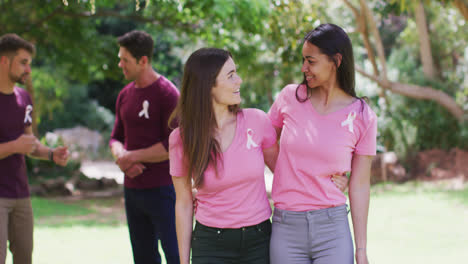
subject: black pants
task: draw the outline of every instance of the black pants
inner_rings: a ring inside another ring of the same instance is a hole
[[[175,194],[174,187],[171,185],[148,189],[135,189],[125,188],[125,206],[134,260],[134,264],[156,264],[161,263],[161,257],[158,250],[158,240],[161,240],[161,244],[168,264],[179,264],[179,258],[175,225]]]
[[[258,264],[269,264],[269,247],[271,232],[271,223],[269,219],[259,224],[236,229],[224,229],[205,226],[197,222],[194,230],[192,234],[192,264],[245,264],[253,263]]]

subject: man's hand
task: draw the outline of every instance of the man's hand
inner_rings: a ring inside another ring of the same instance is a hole
[[[137,176],[141,174],[146,167],[143,164],[139,163],[135,163],[135,164],[131,166],[128,170],[124,172],[127,176],[131,178],[135,178]]]
[[[126,171],[130,169],[136,162],[137,161],[133,159],[133,156],[131,151],[125,151],[117,158],[116,163],[118,165],[122,172],[126,173]]]
[[[32,153],[36,150],[37,146],[35,135],[23,134],[15,140],[15,143],[14,152],[20,154],[27,155]]]
[[[133,178],[141,174],[146,167],[140,162],[138,162],[135,158],[134,152],[132,151],[128,151],[120,147],[119,151],[115,151],[116,163],[119,167],[122,172],[127,176],[131,178]]]
[[[67,163],[69,158],[69,152],[67,147],[65,146],[60,146],[62,147],[58,147],[53,150],[53,161],[58,165],[62,166],[66,166]]]

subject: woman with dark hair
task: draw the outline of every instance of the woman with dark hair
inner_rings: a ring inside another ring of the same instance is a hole
[[[271,210],[265,189],[264,174],[265,163],[273,169],[278,149],[275,131],[268,117],[263,111],[256,109],[240,109],[240,86],[242,82],[230,53],[220,49],[204,48],[198,50],[191,55],[185,65],[180,98],[173,117],[178,119],[180,126],[171,133],[169,140],[170,171],[176,191],[176,226],[181,264],[190,264],[190,249],[192,249],[192,263],[269,263],[269,245],[271,230]],[[192,199],[192,179],[197,192],[195,202]],[[192,220],[194,207],[195,211],[196,224],[192,235]]]
[[[369,202],[370,172],[372,157],[376,152],[377,117],[365,101],[356,96],[354,77],[354,62],[351,41],[345,32],[338,26],[331,24],[322,24],[306,35],[302,51],[304,81],[300,84],[287,85],[280,93],[269,111],[269,115],[280,139],[280,150],[276,164],[272,192],[275,208],[274,212],[270,250],[271,263],[276,264],[315,263],[353,263],[353,245],[347,215],[346,197],[332,182],[330,175],[350,172],[349,196],[352,216],[356,249],[355,253],[357,264],[368,263],[366,250],[367,238],[367,222]]]

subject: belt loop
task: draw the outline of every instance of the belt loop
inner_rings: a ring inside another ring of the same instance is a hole
[[[330,219],[333,223],[334,219],[332,215],[331,210],[333,208],[330,208],[326,210],[329,221]]]

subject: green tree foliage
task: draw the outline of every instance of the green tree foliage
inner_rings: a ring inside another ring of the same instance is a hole
[[[51,1],[47,0],[27,1],[3,0],[0,4],[1,10],[6,10],[0,18],[0,36],[11,31],[35,43],[38,49],[33,66],[36,73],[33,79],[34,88],[41,92],[36,95],[37,103],[36,108],[43,131],[51,129],[44,120],[62,119],[76,120],[78,114],[71,114],[66,118],[57,115],[71,113],[65,106],[65,98],[74,98],[72,89],[82,89],[89,90],[88,96],[98,99],[100,103],[113,110],[116,96],[125,83],[118,65],[116,37],[134,29],[143,29],[155,36],[156,48],[153,64],[157,70],[177,83],[182,71],[181,56],[174,55],[173,49],[206,44],[222,46],[227,46],[235,36],[240,36],[239,32],[261,32],[261,22],[268,14],[266,0],[240,0],[232,3],[226,0],[196,1],[192,0],[184,1],[163,0],[143,1],[123,1],[111,0],[89,1]]]
[[[351,10],[340,1],[296,0],[140,0],[58,1],[42,0],[30,1],[0,0],[0,9],[5,10],[0,18],[0,34],[14,32],[36,43],[38,50],[33,67],[33,79],[42,131],[67,124],[68,120],[91,124],[91,120],[101,120],[105,117],[92,117],[92,112],[99,107],[90,101],[94,99],[113,112],[116,95],[126,83],[118,66],[116,37],[134,29],[142,29],[151,33],[157,43],[153,66],[160,72],[176,83],[180,83],[183,63],[191,52],[202,46],[213,46],[230,50],[233,54],[244,82],[242,89],[245,106],[268,110],[277,92],[287,84],[302,82],[301,55],[302,39],[305,33],[322,23],[329,22],[343,26],[352,39],[357,64],[372,72],[362,38],[356,31],[357,25]],[[433,55],[439,74],[437,79],[428,81],[423,77],[413,10],[413,1],[393,0],[386,1],[368,0],[369,5],[376,15],[386,55],[389,79],[406,83],[425,85],[441,90],[455,98],[458,104],[468,109],[468,89],[466,77],[468,73],[468,24],[455,5],[455,1],[424,0]],[[460,124],[445,110],[430,102],[411,99],[380,90],[375,84],[358,75],[357,82],[358,95],[368,96],[380,119],[379,142],[388,149],[405,152],[438,147],[450,148],[456,146],[467,148],[468,130],[465,124]],[[358,6],[358,0],[349,1]]]
[[[379,29],[381,33],[388,61],[388,66],[391,79],[399,82],[431,87],[436,90],[440,90],[454,98],[459,105],[468,111],[468,88],[466,76],[468,76],[468,60],[466,55],[468,51],[468,25],[463,17],[449,1],[423,1],[427,18],[428,27],[430,32],[431,50],[438,73],[437,78],[430,80],[425,77],[422,69],[420,47],[414,16],[414,1],[371,1],[370,5],[379,17]],[[423,101],[392,94],[387,92],[387,104],[375,104],[376,108],[382,121],[379,128],[381,144],[392,150],[396,150],[402,155],[409,154],[414,151],[436,148],[448,149],[453,147],[468,148],[467,124],[458,121],[443,108],[431,101]],[[366,60],[361,57],[362,62]]]

